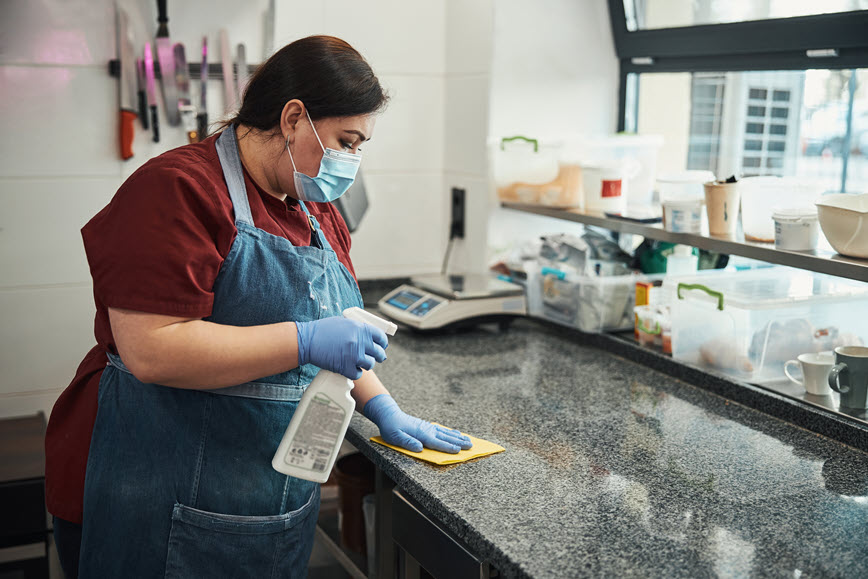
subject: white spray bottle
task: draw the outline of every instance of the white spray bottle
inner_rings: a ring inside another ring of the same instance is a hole
[[[302,397],[272,461],[273,468],[284,474],[319,483],[325,483],[333,467],[355,407],[355,400],[350,396],[354,383],[344,376],[327,370],[320,370]],[[343,311],[344,317],[375,326],[390,336],[395,334],[398,326],[357,307],[352,307]]]

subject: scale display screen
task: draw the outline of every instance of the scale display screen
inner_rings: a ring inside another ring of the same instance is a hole
[[[404,290],[391,297],[386,303],[404,311],[424,296],[410,291]]]
[[[411,314],[416,316],[421,317],[428,313],[432,308],[441,303],[441,301],[434,298],[429,298],[420,304],[410,311]]]

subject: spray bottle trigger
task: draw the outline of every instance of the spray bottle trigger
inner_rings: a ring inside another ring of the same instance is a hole
[[[343,315],[344,317],[368,324],[376,327],[388,335],[393,336],[397,330],[397,325],[368,312],[358,307],[352,307],[344,310]]]

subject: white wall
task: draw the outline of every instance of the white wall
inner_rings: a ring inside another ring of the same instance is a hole
[[[617,125],[618,71],[607,5],[604,0],[497,0],[495,14],[489,135],[494,138],[523,134],[543,140],[578,134],[601,135],[614,133]],[[491,186],[490,191],[489,249],[495,254],[521,241],[547,233],[572,230],[576,228],[565,222],[499,209]]]
[[[109,200],[124,179],[149,158],[186,142],[182,130],[168,127],[161,109],[162,141],[154,145],[138,125],[133,160],[121,162],[117,153],[117,81],[107,74],[107,60],[116,57],[113,0],[4,0],[0,21],[0,273],[0,417],[50,410],[58,394],[67,385],[84,353],[94,344],[91,282],[78,229]],[[370,211],[353,237],[352,257],[360,278],[402,276],[439,270],[447,238],[449,186],[467,188],[469,220],[467,239],[453,250],[452,270],[484,268],[488,203],[485,152],[493,18],[493,0],[377,0],[372,2],[276,0],[274,46],[278,48],[299,37],[323,32],[345,38],[365,55],[393,96],[391,106],[377,123],[374,140],[365,148],[363,168],[370,195]],[[216,61],[219,28],[227,27],[231,43],[245,42],[249,61],[262,59],[267,0],[190,0],[169,2],[169,31],[174,40],[185,42],[189,56],[197,54],[202,35],[208,35],[212,61]],[[151,0],[121,0],[129,11],[138,49],[156,30],[155,3]],[[215,121],[222,113],[222,84],[209,82],[209,117]],[[198,83],[193,83],[193,100],[198,98]]]

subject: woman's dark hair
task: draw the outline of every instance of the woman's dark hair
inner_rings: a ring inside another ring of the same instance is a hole
[[[303,102],[313,120],[329,117],[341,117],[375,113],[383,109],[389,98],[367,61],[348,43],[336,37],[320,35],[306,37],[290,43],[271,56],[252,76],[244,92],[241,107],[235,117],[222,125],[241,124],[267,133],[279,126],[282,109],[289,100],[297,99]]]

